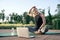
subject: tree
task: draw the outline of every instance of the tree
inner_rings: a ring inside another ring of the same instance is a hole
[[[23,16],[24,18],[25,23],[28,24],[29,24],[29,23],[31,20],[34,24],[34,18],[29,16],[29,15],[26,14],[29,12],[24,12]]]
[[[48,9],[48,15],[49,13],[48,19],[49,17],[48,21],[49,19],[49,23],[47,24],[52,25],[52,16],[50,12],[50,6]]]
[[[19,20],[20,18],[20,23],[23,23],[22,19],[23,17],[21,14],[20,16]]]
[[[9,14],[10,18],[10,23],[14,23],[15,22],[14,17],[15,17],[15,13],[11,13],[13,14]]]
[[[26,19],[26,24],[30,24],[29,23],[31,20],[30,16],[28,14],[25,19]]]
[[[58,4],[57,7],[56,11],[55,9],[56,14],[52,17],[54,18],[53,21],[53,25],[54,29],[60,29],[60,4]]]
[[[27,12],[24,12],[23,15],[23,23],[26,24],[27,22],[27,18],[26,20],[27,16]]]
[[[23,17],[26,17],[27,16],[27,12],[24,12],[23,15]]]
[[[1,15],[3,22],[5,17],[5,16],[4,12],[6,11],[4,9],[0,11],[2,12]]]
[[[45,14],[45,9],[44,10],[43,8],[42,13]]]
[[[38,9],[39,12],[45,14],[45,9]]]

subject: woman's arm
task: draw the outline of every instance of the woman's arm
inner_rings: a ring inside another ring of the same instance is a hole
[[[38,32],[42,30],[41,29],[45,26],[46,22],[44,14],[41,14],[41,17],[43,22],[39,29],[38,28]]]
[[[34,5],[29,11],[29,15],[31,12],[32,8],[36,8]]]
[[[38,30],[39,31],[33,32],[36,34],[41,34],[42,33],[41,30],[45,25],[46,23],[45,17],[42,13],[41,15],[43,23],[42,24]]]

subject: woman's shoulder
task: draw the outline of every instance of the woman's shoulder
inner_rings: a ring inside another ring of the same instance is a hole
[[[40,16],[44,16],[44,14],[43,13],[39,13]]]
[[[43,18],[44,17],[46,16],[42,13],[39,13],[39,16]]]

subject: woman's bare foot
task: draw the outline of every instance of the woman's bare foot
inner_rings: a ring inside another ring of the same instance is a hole
[[[41,30],[40,32],[37,31],[33,33],[38,34],[42,34]]]

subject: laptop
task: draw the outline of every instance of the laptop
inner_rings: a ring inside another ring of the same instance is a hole
[[[17,36],[20,37],[30,38],[34,38],[35,37],[33,33],[30,33],[27,27],[17,27]]]

